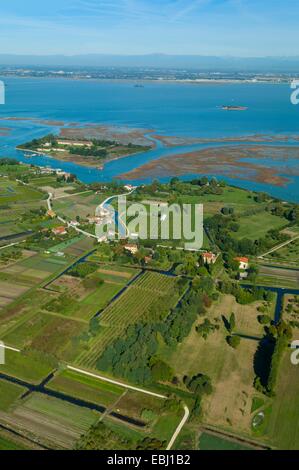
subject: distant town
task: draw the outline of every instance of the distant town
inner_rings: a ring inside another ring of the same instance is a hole
[[[271,73],[235,71],[223,71],[215,69],[212,71],[197,69],[147,67],[73,67],[67,66],[61,67],[58,65],[54,67],[40,66],[0,66],[0,76],[5,77],[11,77],[62,78],[71,79],[100,80],[167,81],[190,82],[199,83],[207,81],[225,82],[264,83],[289,83],[294,79],[299,78],[299,73]]]

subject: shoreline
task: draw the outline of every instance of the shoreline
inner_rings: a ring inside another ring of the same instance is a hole
[[[60,157],[49,153],[44,153],[37,151],[29,150],[16,147],[16,150],[24,153],[27,152],[32,153],[40,157],[45,157],[54,159],[61,162],[68,163],[72,163],[87,168],[100,170],[102,171],[107,163],[124,158],[127,158],[131,156],[135,156],[146,151],[142,151],[120,156],[113,157],[111,158],[107,157],[103,163],[100,161],[96,163],[91,161],[86,162],[81,160],[82,156],[71,155],[72,159],[68,159],[58,158]],[[27,157],[30,159],[31,157]],[[25,155],[24,156],[26,159]]]
[[[289,167],[285,163],[291,160],[299,161],[299,146],[287,148],[289,155],[286,154],[286,147],[271,147],[260,145],[252,146],[240,145],[238,146],[230,146],[210,147],[185,153],[179,153],[175,155],[163,157],[159,159],[153,160],[130,171],[118,175],[117,179],[124,179],[130,181],[161,177],[180,176],[184,176],[190,174],[215,174],[232,178],[245,180],[282,187],[291,182],[292,176],[299,176],[299,166]],[[279,165],[271,166],[266,163],[267,158],[273,160],[279,163]]]
[[[207,78],[199,79],[175,79],[159,78],[155,79],[129,78],[97,78],[62,76],[50,76],[37,77],[34,75],[27,75],[26,77],[12,74],[10,75],[2,75],[0,71],[0,79],[4,80],[7,78],[12,79],[28,80],[26,79],[35,80],[60,80],[93,82],[110,83],[132,83],[132,85],[137,83],[160,84],[195,85],[205,85],[209,84],[216,85],[233,85],[237,84],[258,85],[290,85],[293,79],[291,78],[285,79],[285,81],[281,81],[281,79],[266,80],[242,79],[212,79]]]

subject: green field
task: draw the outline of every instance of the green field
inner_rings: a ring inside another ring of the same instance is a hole
[[[214,323],[218,317],[219,330],[210,334],[206,340],[200,337],[194,327],[181,344],[174,347],[161,346],[159,354],[173,369],[177,378],[182,382],[185,375],[192,376],[201,373],[210,376],[213,386],[213,393],[202,401],[202,421],[207,424],[242,432],[250,432],[250,426],[252,398],[255,392],[253,385],[254,377],[254,358],[258,345],[257,341],[242,339],[237,351],[228,345],[226,339],[228,334],[220,315],[230,313],[231,302],[227,303],[228,311],[221,309],[221,302],[213,305],[208,312],[207,318]],[[254,333],[259,326],[256,320],[256,313],[254,309],[252,318],[246,319],[246,313],[250,314],[250,305],[244,310],[240,308],[236,313],[237,321],[244,331]],[[197,324],[201,324],[203,320],[199,318]]]
[[[37,393],[33,393],[18,407],[13,411],[13,419],[19,428],[38,435],[39,441],[44,442],[51,448],[66,449],[71,449],[79,439],[100,417],[100,413],[67,402],[59,399]]]
[[[26,353],[19,353],[12,351],[6,350],[5,358],[6,364],[0,366],[0,372],[9,375],[19,378],[32,383],[37,383],[41,382],[43,378],[47,377],[53,369],[53,364],[50,364],[48,360],[42,354],[38,355],[30,352]]]
[[[199,450],[222,450],[220,451],[227,450],[250,450],[250,448],[237,442],[220,437],[207,433],[203,433],[200,437],[199,446]]]
[[[49,302],[42,307],[49,312],[56,313],[70,318],[83,320],[87,322],[103,309],[104,309],[113,298],[131,279],[139,271],[128,268],[111,267],[111,269],[100,267],[97,271],[88,278],[100,281],[91,287],[85,287],[84,280],[70,276],[66,274],[61,276],[47,286],[49,290],[61,293],[51,300],[49,297]]]
[[[276,251],[267,255],[267,259],[279,262],[281,261],[284,262],[289,262],[290,264],[299,266],[299,238],[294,241],[290,243]]]
[[[298,366],[292,365],[290,358],[290,351],[286,351],[280,366],[276,396],[273,401],[272,405],[272,409],[265,432],[265,437],[266,441],[270,441],[273,445],[279,449],[286,450],[297,450],[299,447],[299,391]]]
[[[53,202],[53,207],[55,211],[60,215],[64,215],[68,220],[75,220],[77,215],[84,219],[90,215],[94,215],[96,210],[97,206],[102,202],[103,198],[101,195],[95,195],[95,193],[90,194],[86,193],[55,200]]]
[[[124,389],[115,385],[107,383],[102,381],[76,372],[71,370],[65,370],[55,376],[53,380],[46,386],[54,390],[60,391],[97,404],[109,407],[115,403],[123,393]]]
[[[10,203],[16,203],[14,202],[20,203],[24,201],[34,201],[40,199],[42,199],[43,195],[41,192],[35,189],[28,186],[22,185],[16,182],[17,181],[8,180],[0,176],[0,205]]]
[[[13,404],[17,401],[17,399],[21,397],[26,390],[24,388],[6,381],[0,379],[0,410],[3,411],[8,411]]]
[[[17,443],[6,437],[0,435],[0,451],[11,451],[24,450],[28,450],[21,444]]]
[[[27,399],[25,404],[21,406],[30,410],[35,411],[47,417],[53,418],[73,428],[77,429],[81,432],[88,429],[97,419],[100,415],[97,412],[68,403],[62,400],[36,393],[34,393]]]
[[[293,270],[280,267],[261,265],[259,268],[259,273],[256,282],[260,285],[269,286],[284,287],[288,287],[294,289],[298,289],[299,279],[299,271],[295,269]]]
[[[281,229],[287,224],[286,219],[271,214],[270,212],[263,211],[256,214],[249,216],[242,216],[238,219],[238,223],[240,226],[239,230],[235,233],[232,232],[232,234],[236,239],[247,238],[253,240],[264,237],[270,229]]]

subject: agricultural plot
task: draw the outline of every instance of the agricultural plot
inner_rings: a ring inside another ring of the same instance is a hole
[[[298,449],[299,443],[299,393],[298,366],[292,365],[290,358],[290,351],[286,351],[283,359],[280,365],[279,370],[278,383],[276,389],[276,395],[270,408],[270,412],[267,425],[265,431],[264,439],[279,449],[286,450],[294,450]]]
[[[64,252],[68,255],[76,258],[84,255],[87,251],[91,251],[94,247],[94,240],[90,238],[84,237],[77,241],[73,240],[74,242],[65,249],[64,248]]]
[[[52,372],[56,365],[51,359],[40,353],[27,351],[19,353],[10,350],[6,350],[5,355],[5,365],[0,365],[0,372],[16,377],[34,384],[38,384]]]
[[[75,237],[59,243],[51,247],[50,247],[48,251],[52,253],[65,252],[67,248],[71,247],[72,245],[76,244],[86,237],[82,236],[75,236]]]
[[[71,220],[75,220],[78,215],[83,219],[90,215],[95,215],[95,211],[97,207],[101,202],[102,199],[99,196],[92,192],[91,194],[87,193],[64,197],[60,199],[53,199],[53,209],[59,214],[63,214],[67,219]]]
[[[26,280],[26,279],[36,284],[47,278],[52,274],[63,269],[63,267],[67,264],[67,260],[63,259],[54,256],[50,256],[39,254],[20,261],[8,267],[3,269],[2,272],[14,276],[15,279]]]
[[[22,185],[16,182],[0,177],[0,205],[18,202],[29,201],[34,201],[42,198],[42,193],[35,189],[28,186]]]
[[[29,450],[27,447],[18,441],[12,439],[12,437],[10,433],[9,434],[2,431],[0,434],[0,451],[12,451],[25,450]]]
[[[290,265],[299,266],[299,238],[292,242],[276,251],[267,255],[267,258],[271,261],[272,260],[277,262],[290,263]],[[295,236],[297,234],[293,233],[292,232],[292,236]]]
[[[177,279],[153,272],[146,272],[127,288],[121,296],[117,298],[103,311],[99,317],[100,331],[88,344],[88,349],[79,356],[76,363],[86,367],[94,368],[97,360],[106,347],[117,337],[124,334],[128,326],[135,323],[149,315],[152,309],[170,296],[168,307],[168,311],[173,307],[178,299],[178,295],[175,291],[175,285]]]
[[[90,280],[96,280],[90,284],[86,284],[84,280],[67,275],[62,275],[46,287],[50,290],[55,291],[60,294],[47,304],[43,306],[45,310],[69,317],[69,318],[85,320],[86,322],[107,306],[108,304],[129,281],[137,271],[126,269],[116,268],[112,271],[99,268],[97,272],[90,276]]]
[[[59,449],[71,449],[82,434],[86,432],[96,421],[101,416],[97,412],[68,403],[62,400],[36,393],[32,393],[29,397],[23,404],[15,409],[11,416],[13,422],[18,428],[27,430],[38,436],[42,442],[48,443]]]
[[[67,352],[71,347],[71,339],[79,334],[82,329],[82,325],[74,320],[57,317],[53,315],[49,315],[45,313],[38,313],[27,321],[21,324],[7,334],[3,336],[3,340],[8,344],[12,344],[16,347],[22,349],[27,348],[47,354],[51,354],[55,357],[60,358],[67,356]]]
[[[69,394],[78,398],[82,399],[107,407],[107,406],[111,407],[121,396],[124,392],[124,389],[115,385],[107,383],[91,377],[69,370],[64,370],[56,375],[52,381],[46,386],[48,388]]]
[[[48,296],[47,292],[40,289],[36,290],[32,289],[27,293],[26,293],[20,298],[16,300],[11,304],[2,309],[0,313],[0,338],[17,328],[21,325],[26,323],[38,313],[40,312],[40,307],[46,300]]]
[[[0,411],[4,411],[6,412],[10,410],[17,402],[17,401],[23,394],[26,390],[26,389],[18,385],[13,384],[1,379],[0,380]]]
[[[57,271],[62,270],[67,263],[67,261],[63,259],[48,256],[40,254],[34,254],[31,256],[26,256],[22,259],[16,262],[10,263],[1,269],[0,278],[0,309],[8,306],[22,296],[33,287],[39,284]]]
[[[25,285],[15,283],[13,284],[9,282],[4,281],[0,281],[0,308],[5,306],[9,304],[21,295],[25,293],[28,289],[29,287]]]
[[[299,270],[289,268],[285,268],[272,266],[261,265],[257,279],[257,284],[267,286],[284,287],[288,287],[293,289],[297,289],[299,284]]]

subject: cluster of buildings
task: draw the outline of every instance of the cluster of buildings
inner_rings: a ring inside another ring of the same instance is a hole
[[[235,257],[234,260],[235,261],[239,263],[240,277],[243,278],[247,277],[247,272],[246,272],[249,268],[249,259],[246,257]],[[202,254],[202,258],[204,262],[204,264],[208,265],[215,264],[219,255],[220,254],[217,255],[211,252],[206,252]]]

